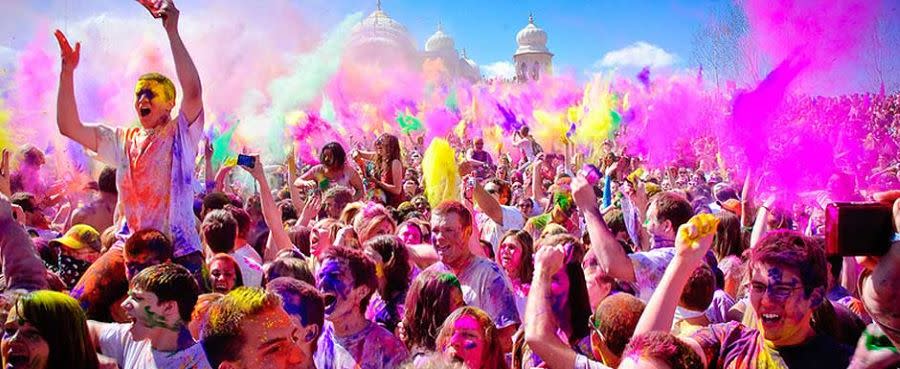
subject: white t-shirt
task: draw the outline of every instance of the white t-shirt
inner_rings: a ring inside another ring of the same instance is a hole
[[[258,264],[262,265],[262,258],[254,248],[249,244],[245,244],[242,246],[234,250],[234,256],[241,256],[246,257],[254,261]]]
[[[521,320],[516,305],[516,300],[510,283],[505,274],[496,263],[485,258],[476,256],[474,260],[462,271],[456,275],[460,283],[463,294],[463,298],[467,305],[477,307],[488,313],[497,327],[502,328],[515,324],[520,324]],[[451,269],[441,261],[430,266],[425,270],[453,273]]]
[[[130,330],[132,324],[112,324],[106,324],[100,333],[99,338],[100,349],[102,354],[115,360],[120,369],[212,369],[201,345],[197,343],[187,349],[176,352],[168,352],[158,351],[152,348],[149,340],[135,341],[132,336]]]
[[[246,256],[242,253],[239,253],[240,249],[230,254],[236,261],[240,269],[244,286],[251,287],[261,287],[263,271],[262,266],[259,262],[255,261],[252,256]]]
[[[519,230],[523,228],[526,220],[518,209],[512,206],[500,205],[503,215],[503,224],[499,224],[483,212],[477,212],[476,219],[480,232],[480,239],[490,242],[496,255],[501,240],[500,239],[504,233],[510,230]]]

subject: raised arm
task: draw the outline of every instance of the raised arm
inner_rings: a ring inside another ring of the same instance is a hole
[[[543,189],[543,180],[541,172],[541,169],[543,165],[543,158],[539,156],[539,157],[534,160],[532,164],[532,181],[531,185],[532,189],[532,197],[536,206],[538,207],[543,206],[543,201],[545,197]]]
[[[676,238],[676,252],[671,262],[666,269],[657,288],[653,293],[635,329],[634,336],[653,331],[671,331],[675,311],[685,285],[695,269],[701,265],[707,252],[710,248],[715,231],[715,224],[711,228],[711,232],[701,233],[700,228],[708,228],[696,224],[698,217],[694,217],[690,221],[679,228]]]
[[[527,344],[544,362],[549,369],[569,369],[574,367],[576,355],[575,351],[561,340],[556,334],[559,327],[552,310],[553,299],[551,290],[552,278],[563,266],[565,251],[562,246],[548,246],[538,250],[535,256],[535,268],[531,287],[527,299],[524,331]]]
[[[293,145],[286,159],[286,164],[288,168],[288,184],[287,186],[289,190],[291,205],[296,209],[300,209],[303,204],[300,198],[300,193],[299,189],[295,184],[298,179],[299,169],[297,165]]]
[[[498,224],[503,224],[503,212],[500,202],[492,196],[486,191],[481,183],[476,183],[473,189],[473,198],[474,202],[481,210],[485,214]]]
[[[636,279],[633,265],[624,250],[606,224],[597,206],[597,199],[593,189],[583,175],[579,174],[572,181],[573,198],[579,210],[583,215],[591,243],[590,247],[597,257],[601,272],[611,277],[633,283]]]
[[[77,107],[74,89],[74,72],[80,60],[80,42],[75,44],[74,50],[65,36],[60,30],[56,30],[55,35],[60,47],[62,63],[57,101],[57,125],[61,134],[77,142],[87,149],[96,152],[98,147],[98,136],[96,127],[84,125],[80,119]]]
[[[7,149],[3,149],[0,155],[0,194],[7,196],[12,196],[11,185],[10,158],[11,153]]]
[[[256,155],[256,165],[252,168],[242,166],[242,168],[248,171],[254,178],[258,184],[261,207],[264,219],[270,231],[269,237],[274,241],[275,249],[267,246],[263,256],[264,261],[272,260],[279,251],[289,248],[293,246],[288,234],[282,223],[281,214],[276,204],[270,188],[265,176],[262,163]]]
[[[30,291],[48,288],[46,277],[46,269],[40,258],[27,232],[13,217],[12,205],[5,195],[0,194],[0,256],[2,260],[3,273],[7,279],[7,289],[24,289]]]
[[[182,40],[178,30],[178,23],[180,12],[176,7],[172,0],[162,0],[161,4],[156,14],[162,18],[163,25],[167,33],[174,60],[177,76],[182,89],[181,112],[185,114],[189,122],[195,122],[203,108],[202,99],[202,88],[199,74],[193,61]]]

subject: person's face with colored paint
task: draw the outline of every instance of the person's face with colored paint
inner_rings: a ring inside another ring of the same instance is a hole
[[[422,197],[417,197],[413,202],[417,210],[424,214],[428,213],[430,209],[430,206],[426,198]]]
[[[456,213],[448,212],[449,213],[432,214],[431,220],[432,228],[432,242],[435,250],[443,263],[451,266],[455,266],[464,261],[470,254],[467,243],[471,234],[471,227],[463,225],[459,217]]]
[[[335,162],[334,155],[331,149],[325,149],[322,153],[322,157],[323,159],[322,164],[329,169],[336,170],[342,169],[343,168],[337,167],[336,168]]]
[[[333,246],[333,241],[329,232],[325,227],[317,226],[311,230],[310,237],[310,245],[311,249],[310,251],[313,256],[319,257],[324,251]]]
[[[234,289],[236,282],[236,273],[234,264],[222,259],[215,259],[209,265],[211,284],[214,292],[225,294]]]
[[[175,103],[174,100],[169,98],[165,87],[159,82],[148,80],[139,80],[135,90],[135,98],[134,107],[143,128],[154,128],[166,123],[171,119],[170,115]]]
[[[644,224],[644,229],[653,236],[673,240],[675,237],[674,230],[672,229],[671,222],[667,220],[661,221],[658,217],[658,210],[655,202],[651,202],[648,207]]]
[[[445,357],[451,360],[457,360],[462,362],[470,369],[481,369],[484,363],[485,349],[486,344],[482,327],[476,318],[468,315],[463,315],[453,323],[453,330],[446,347],[443,348],[443,353]]]
[[[423,243],[421,231],[416,225],[408,223],[399,229],[398,236],[403,240],[405,245],[415,245]]]
[[[299,330],[292,322],[289,315],[279,306],[246,318],[241,322],[241,330],[245,341],[241,348],[239,358],[236,363],[229,363],[231,368],[261,369],[282,369],[299,367],[303,364],[308,364],[312,358],[303,353],[298,343],[301,339]]]
[[[161,260],[155,255],[151,253],[146,253],[138,255],[128,255],[128,253],[124,253],[124,264],[126,268],[126,276],[129,281],[142,270],[154,265],[161,264],[170,260]]]
[[[594,252],[587,252],[582,261],[582,267],[584,271],[586,283],[591,307],[596,308],[610,293],[612,289],[612,284],[608,278],[601,272],[599,261]]]
[[[128,293],[128,297],[123,301],[122,305],[132,323],[130,331],[134,339],[138,341],[150,338],[154,330],[158,328],[173,330],[178,329],[176,324],[178,313],[177,303],[174,301],[169,301],[160,303],[157,296],[151,292],[145,291],[139,288],[131,288]]]
[[[804,287],[798,272],[793,268],[786,268],[782,266],[759,263],[752,266],[752,270],[750,286],[750,300],[757,318],[760,329],[763,333],[766,340],[771,341],[776,347],[794,345],[804,342],[813,332],[810,323],[813,311],[814,301],[820,301],[823,295],[821,288],[817,288],[807,297],[804,291]]]
[[[522,260],[522,246],[515,237],[510,236],[502,240],[498,250],[498,261],[501,267],[506,271],[508,276],[513,277],[518,275]],[[528,283],[531,281],[520,281],[524,283]]]
[[[366,290],[367,286],[361,286],[354,288],[354,281],[350,270],[349,263],[345,260],[333,258],[329,258],[322,261],[322,264],[316,276],[316,286],[326,297],[325,315],[328,319],[333,321],[341,317],[348,316],[355,314],[362,314],[359,310],[360,298],[365,295],[359,290]]]
[[[529,199],[525,198],[518,201],[517,206],[518,210],[519,209],[523,216],[528,217],[532,214],[533,210],[533,202]]]
[[[43,369],[48,368],[49,352],[49,345],[37,328],[29,322],[18,315],[17,309],[13,308],[9,313],[5,322],[4,331],[0,345],[0,354],[2,354],[2,362],[3,368],[17,369],[21,368],[34,369]]]

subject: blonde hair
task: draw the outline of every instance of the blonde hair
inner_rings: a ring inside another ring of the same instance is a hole
[[[396,225],[389,211],[382,205],[376,203],[370,202],[363,207],[356,215],[352,224],[360,244],[364,244],[368,239],[372,238],[370,233],[378,228],[384,221],[391,225],[392,230],[389,234],[393,235],[396,230]]]

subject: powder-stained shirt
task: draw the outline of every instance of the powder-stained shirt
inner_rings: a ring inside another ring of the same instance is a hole
[[[648,301],[661,280],[666,269],[674,256],[675,247],[662,247],[646,251],[633,253],[628,255],[633,265],[634,271],[637,296],[644,301]]]
[[[212,369],[201,345],[197,343],[184,350],[173,352],[158,351],[152,348],[149,340],[135,341],[130,331],[132,324],[106,324],[98,336],[101,354],[116,360],[118,367],[124,369]]]
[[[401,341],[383,327],[369,321],[366,327],[359,332],[347,337],[336,337],[333,326],[330,322],[326,322],[323,332],[318,341],[318,347],[314,357],[316,367],[322,369],[386,369],[399,368],[402,363],[406,361],[408,354],[406,347]]]
[[[803,344],[787,347],[775,347],[766,342],[760,331],[748,328],[736,322],[716,324],[698,330],[690,336],[701,346],[711,369],[844,369],[848,367],[852,352],[850,348],[836,342],[827,336],[818,334]]]
[[[495,255],[497,254],[502,235],[509,230],[519,230],[523,228],[525,224],[525,219],[519,210],[514,207],[504,205],[500,205],[503,221],[502,225],[496,222],[486,214],[480,211],[476,212],[476,222],[480,231],[480,239],[490,242],[493,248]]]
[[[119,236],[124,239],[136,231],[149,228],[156,229],[168,234],[173,241],[175,258],[201,251],[199,235],[195,226],[195,217],[192,209],[194,194],[194,165],[197,147],[202,135],[204,123],[202,110],[194,122],[189,122],[184,113],[180,113],[175,121],[153,129],[145,129],[141,127],[117,128],[98,126],[97,159],[117,169],[118,205],[117,214],[123,214],[116,222]]]
[[[485,258],[476,256],[473,261],[460,273],[456,275],[460,282],[463,294],[463,298],[467,305],[477,307],[483,310],[490,316],[497,327],[502,328],[521,323],[511,286],[505,275],[497,264]],[[425,269],[440,272],[454,273],[454,272],[441,261]]]

